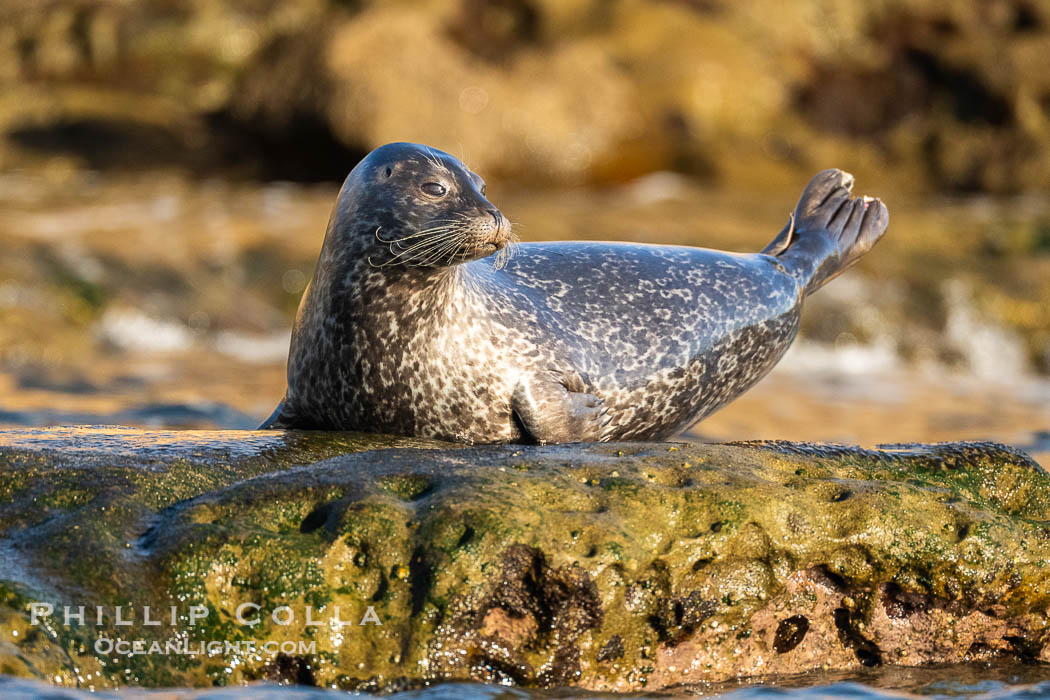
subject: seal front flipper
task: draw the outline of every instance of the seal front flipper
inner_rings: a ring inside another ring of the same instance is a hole
[[[539,444],[600,441],[610,420],[603,407],[601,398],[594,394],[586,393],[583,381],[577,373],[549,370],[539,372],[522,379],[516,386],[512,396],[511,407],[525,433]]]
[[[852,265],[878,241],[886,231],[889,219],[886,207],[880,200],[868,197],[851,199],[850,194],[854,181],[853,176],[840,170],[830,169],[817,174],[806,187],[787,227],[761,252],[775,257],[797,279],[808,295]]]
[[[283,415],[286,405],[286,401],[283,397],[278,405],[268,418],[257,428],[258,430],[271,429],[280,429],[290,427],[286,419]]]

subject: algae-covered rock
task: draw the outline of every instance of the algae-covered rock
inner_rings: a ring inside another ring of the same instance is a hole
[[[391,688],[454,679],[627,691],[753,675],[963,661],[1009,655],[1028,660],[1050,660],[1045,614],[1050,598],[1050,477],[1022,453],[988,443],[902,446],[878,450],[788,443],[567,445],[436,449],[386,438],[297,433],[158,433],[77,429],[0,433],[0,672],[83,686],[228,684],[267,679],[349,688]]]

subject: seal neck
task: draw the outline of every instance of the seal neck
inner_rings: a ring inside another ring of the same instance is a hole
[[[408,310],[416,325],[424,326],[431,322],[440,322],[444,312],[454,300],[462,274],[459,266],[432,268],[397,266],[378,268],[370,265],[367,260],[358,260],[351,269],[330,282],[335,284],[333,298],[343,299],[354,310],[355,315],[368,316],[377,313],[384,313],[395,308]]]
[[[446,267],[434,268],[413,267],[409,266],[401,267],[382,268],[379,273],[385,280],[388,295],[402,302],[414,301],[427,306],[448,304],[453,298],[461,276],[460,265]]]

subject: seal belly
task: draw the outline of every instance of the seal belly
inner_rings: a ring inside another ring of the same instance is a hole
[[[699,421],[733,400],[767,374],[784,354],[797,334],[799,315],[796,309],[777,318],[763,321],[729,333],[706,352],[696,357],[683,368],[660,371],[639,386],[602,388],[599,384],[598,392],[606,401],[613,419],[610,428],[610,440],[637,440],[666,438]]]
[[[510,328],[531,324],[537,336],[556,340],[566,361],[579,370],[589,390],[600,396],[611,419],[605,439],[650,439],[668,436],[719,408],[752,385],[773,367],[796,337],[802,293],[798,283],[767,256],[733,254],[694,248],[607,243],[522,244],[520,253],[505,271],[484,273],[489,282],[488,297],[514,316],[505,321]],[[523,357],[521,361],[536,364],[537,357]],[[516,310],[530,309],[527,319]],[[498,293],[491,292],[492,285],[503,287]]]

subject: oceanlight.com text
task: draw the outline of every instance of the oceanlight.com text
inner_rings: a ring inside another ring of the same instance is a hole
[[[270,656],[280,653],[287,655],[316,655],[316,641],[294,641],[290,640],[257,642],[253,640],[227,641],[194,641],[183,639],[175,639],[163,641],[134,640],[98,638],[93,645],[95,653],[104,656],[176,655],[185,656],[217,656],[262,654]]]

